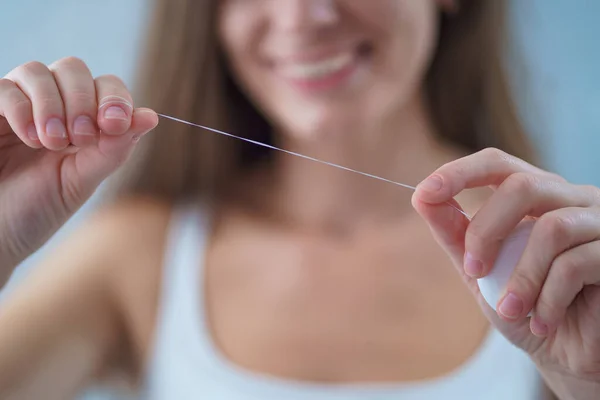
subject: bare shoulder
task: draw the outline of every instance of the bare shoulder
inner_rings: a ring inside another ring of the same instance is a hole
[[[122,200],[98,209],[73,236],[71,243],[67,244],[70,249],[74,248],[79,252],[85,252],[80,257],[100,259],[103,270],[115,295],[121,296],[124,289],[131,289],[131,285],[138,287],[159,277],[163,249],[171,213],[171,205],[154,199],[137,197]]]
[[[130,270],[140,265],[139,260],[147,253],[154,251],[160,251],[159,246],[163,241],[170,216],[171,208],[169,204],[148,198],[132,198],[122,200],[118,202],[101,208],[95,212],[76,235],[89,246],[94,247],[97,255],[114,262],[117,271],[109,271],[121,275],[124,271],[120,268],[130,262]]]
[[[158,268],[161,264],[156,262],[161,255],[166,229],[170,215],[170,205],[153,199],[139,197],[120,200],[114,203],[100,207],[85,221],[62,243],[49,255],[52,264],[60,264],[63,269],[72,264],[76,271],[70,271],[76,276],[91,274],[101,279],[111,291],[111,295],[118,295],[123,285],[128,286],[132,279],[139,284],[143,284],[146,280],[136,280],[142,275],[149,278],[159,274]]]

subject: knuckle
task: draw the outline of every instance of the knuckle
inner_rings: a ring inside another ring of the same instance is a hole
[[[7,78],[0,78],[0,91],[10,91],[16,88],[17,88],[15,83],[11,80]]]
[[[546,173],[548,176],[548,178],[558,182],[565,183],[567,182],[567,179],[558,174],[550,172],[546,172]]]
[[[543,215],[536,224],[540,234],[545,238],[544,242],[555,247],[563,243],[568,242],[573,228],[574,222],[572,219],[566,216],[555,212],[551,212]]]
[[[0,80],[0,106],[4,109],[6,113],[11,114],[18,118],[30,118],[32,111],[32,105],[28,97],[24,95],[18,87],[12,81],[6,80]]]
[[[18,67],[18,71],[21,71],[26,74],[37,75],[45,74],[49,72],[48,67],[44,64],[38,61],[30,61],[20,66],[22,67]]]
[[[32,105],[28,98],[21,96],[15,97],[11,103],[11,109],[15,114],[20,116],[31,115],[31,109]]]
[[[85,90],[79,90],[75,89],[67,93],[65,101],[72,107],[83,108],[87,108],[91,107],[95,104],[96,100],[95,95]]]
[[[449,186],[449,182],[454,187],[463,185],[469,178],[469,168],[466,162],[462,162],[462,160],[458,160],[456,161],[447,163],[442,166],[435,171],[435,175],[441,176],[444,181],[446,186]]]
[[[559,306],[551,299],[544,295],[541,295],[538,300],[536,306],[536,314],[539,314],[545,321],[549,322],[558,319],[562,312],[561,311]]]
[[[115,87],[119,87],[126,88],[126,85],[123,80],[119,77],[113,74],[107,74],[101,76],[96,79],[99,81],[108,83]]]
[[[502,185],[507,192],[517,194],[526,197],[533,195],[536,191],[539,185],[539,178],[532,174],[525,173],[521,172],[517,172],[509,176]]]
[[[481,255],[485,252],[485,250],[493,247],[502,241],[502,237],[497,237],[492,235],[489,228],[475,219],[468,226],[465,238],[465,245],[467,249],[474,254]]]
[[[579,187],[587,194],[588,194],[591,200],[591,203],[595,205],[600,205],[600,188],[596,186],[592,185],[580,185]]]
[[[554,260],[552,267],[553,273],[555,273],[559,281],[567,286],[572,287],[582,284],[583,280],[580,260],[576,257],[575,257],[566,253]]]
[[[85,62],[79,58],[74,56],[68,56],[57,61],[53,64],[58,68],[77,69],[87,69],[87,66]]]
[[[500,157],[503,152],[497,148],[495,147],[488,147],[483,149],[482,149],[480,153],[483,155],[491,157]]]
[[[505,152],[497,148],[493,147],[489,147],[482,150],[481,150],[480,154],[485,158],[489,159],[493,161],[498,161],[502,162],[507,160],[507,158],[508,154]]]
[[[440,172],[444,176],[449,176],[451,181],[465,182],[469,176],[469,171],[468,166],[463,163],[458,163],[454,164],[449,164],[445,170]]]
[[[100,98],[99,102],[103,105],[110,102],[113,102],[125,104],[131,109],[133,108],[133,99],[124,82],[118,77],[114,75],[103,75],[103,76],[96,78],[96,86],[98,94]]]
[[[528,297],[536,295],[540,290],[540,285],[542,281],[535,273],[532,269],[527,269],[526,271],[522,269],[515,269],[510,279],[510,286],[513,288],[518,288],[518,292]]]
[[[18,87],[15,83],[7,79],[0,79],[0,90],[2,98],[2,102],[6,104],[7,103],[14,106],[20,103],[30,104],[29,100]]]
[[[63,107],[62,102],[59,96],[41,95],[33,100],[33,105],[38,112],[45,115],[52,114],[62,114]]]
[[[485,248],[486,238],[485,231],[486,231],[484,227],[474,219],[469,225],[466,232],[465,239],[465,247],[470,251],[476,254],[482,249]]]
[[[475,217],[468,226],[466,233],[466,237],[471,245],[477,245],[484,241],[485,235],[485,229],[482,224]]]

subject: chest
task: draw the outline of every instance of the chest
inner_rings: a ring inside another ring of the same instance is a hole
[[[258,235],[214,242],[206,258],[204,287],[207,324],[215,345],[231,361],[246,368],[290,378],[317,381],[397,381],[421,379],[443,374],[457,367],[476,351],[487,332],[487,325],[478,308],[446,257],[433,242],[425,229],[418,228],[389,235],[367,235],[356,240],[331,240],[323,238],[292,237],[284,235],[262,241]]]

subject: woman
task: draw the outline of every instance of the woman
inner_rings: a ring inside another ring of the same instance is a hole
[[[12,265],[41,243],[133,150],[135,141],[159,123],[154,110],[265,141],[312,156],[409,183],[430,175],[413,194],[403,189],[293,157],[272,152],[166,121],[146,140],[117,197],[52,254],[3,304],[0,321],[0,394],[12,398],[66,398],[87,384],[117,375],[134,384],[151,399],[232,398],[346,399],[535,398],[543,392],[539,374],[560,399],[597,398],[600,382],[599,276],[598,223],[599,189],[573,185],[520,159],[531,159],[501,76],[499,2],[432,0],[423,1],[283,0],[165,1],[158,1],[140,97],[151,109],[134,107],[131,95],[116,76],[93,78],[82,61],[68,57],[48,67],[34,62],[17,68],[3,80],[0,93],[7,142],[2,195],[13,213],[4,212],[3,248],[11,251],[4,265]],[[481,300],[475,279],[488,274],[502,239],[526,216],[540,217],[497,313]],[[454,197],[473,218],[470,222],[448,204]],[[463,188],[497,188],[491,196],[482,189],[464,193]],[[411,202],[426,224],[410,209]]]

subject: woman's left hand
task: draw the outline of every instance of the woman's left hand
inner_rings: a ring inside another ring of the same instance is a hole
[[[448,254],[481,305],[490,322],[511,341],[530,355],[549,385],[560,398],[600,399],[600,189],[592,186],[575,185],[556,175],[542,170],[496,149],[487,149],[442,166],[418,186],[413,198],[413,206],[429,225],[435,238]],[[537,219],[526,248],[510,279],[496,312],[486,303],[479,291],[476,279],[487,275],[493,265],[503,241],[521,220],[530,217]],[[452,198],[465,189],[490,185],[495,191],[470,221],[447,203],[460,207]]]

